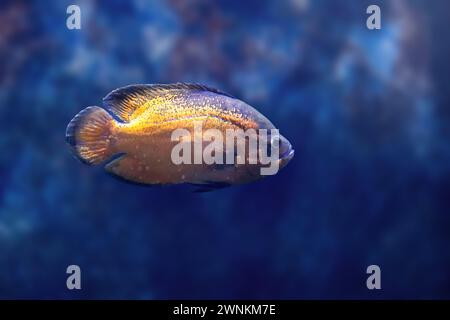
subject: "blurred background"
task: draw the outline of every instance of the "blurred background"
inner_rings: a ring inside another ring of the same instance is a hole
[[[450,298],[450,49],[448,37],[450,2],[437,0],[355,1],[350,0],[146,1],[18,1],[1,1],[0,18],[0,298],[131,298],[135,299],[214,298],[328,299],[337,298]],[[101,105],[101,99],[114,88],[135,83],[171,83],[175,82],[199,82],[221,89],[249,103],[269,118],[292,143],[297,153],[289,165],[276,175],[255,183],[197,195],[180,187],[143,187],[120,182],[106,174],[101,167],[88,167],[74,159],[65,143],[65,128],[73,116],[88,105]],[[66,267],[72,263],[82,267],[82,290],[66,290]],[[366,27],[366,8],[373,3],[381,7],[382,30],[369,31]],[[372,264],[380,265],[382,290],[366,289],[366,267]],[[66,8],[72,3],[81,7],[81,30],[66,29]]]

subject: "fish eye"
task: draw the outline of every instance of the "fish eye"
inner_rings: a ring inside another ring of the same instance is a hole
[[[280,137],[276,135],[277,136],[273,136],[271,139],[271,145],[274,147],[278,147],[279,149],[281,142],[281,141]]]

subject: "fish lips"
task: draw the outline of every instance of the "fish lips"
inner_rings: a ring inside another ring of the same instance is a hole
[[[295,151],[293,148],[290,148],[282,154],[279,158],[279,163],[280,167],[283,167],[294,157]]]

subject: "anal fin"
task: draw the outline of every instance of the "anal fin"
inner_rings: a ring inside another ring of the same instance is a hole
[[[149,174],[149,167],[142,163],[138,159],[126,154],[123,154],[110,162],[105,166],[105,170],[109,173],[115,176],[130,182],[138,184],[157,184],[157,181],[153,182],[148,178]]]
[[[204,183],[191,183],[189,184],[195,187],[195,188],[193,192],[198,193],[202,193],[214,191],[222,189],[230,186],[230,184],[225,182],[206,182]]]

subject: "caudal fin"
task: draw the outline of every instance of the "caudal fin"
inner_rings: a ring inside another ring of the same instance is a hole
[[[114,119],[104,109],[94,106],[86,108],[77,114],[71,121],[67,127],[66,132],[66,141],[72,148],[75,154],[81,161],[90,165],[95,165],[107,160],[113,155],[110,144],[112,129],[114,125]]]

